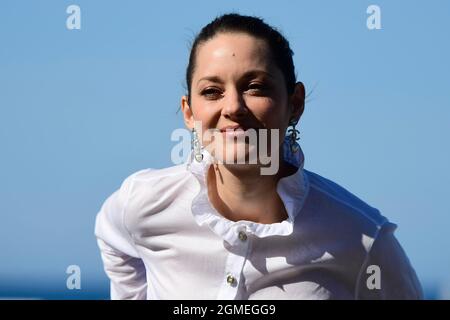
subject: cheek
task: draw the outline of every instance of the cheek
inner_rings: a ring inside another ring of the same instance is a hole
[[[201,121],[203,131],[207,129],[216,126],[213,124],[215,117],[216,113],[212,107],[205,104],[200,101],[192,101],[194,119],[197,121]]]
[[[262,101],[253,101],[249,108],[253,113],[258,120],[263,123],[268,128],[281,128],[285,126],[287,106],[280,103],[271,99],[260,100]]]

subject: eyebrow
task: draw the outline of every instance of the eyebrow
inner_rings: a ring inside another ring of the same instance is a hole
[[[252,71],[248,71],[240,78],[245,79],[259,75],[264,75],[269,77],[273,79],[275,79],[275,77],[271,74],[269,72],[262,70],[250,70]],[[207,76],[203,77],[197,81],[197,84],[201,82],[202,81],[208,81],[215,82],[223,84],[223,80],[220,77],[216,76]]]

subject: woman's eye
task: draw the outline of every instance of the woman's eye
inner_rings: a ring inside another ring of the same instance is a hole
[[[215,99],[220,97],[221,95],[221,94],[220,90],[212,88],[207,88],[201,92],[201,95],[204,96],[209,99]]]
[[[266,93],[268,89],[264,84],[258,83],[253,83],[248,86],[248,91],[259,94]]]

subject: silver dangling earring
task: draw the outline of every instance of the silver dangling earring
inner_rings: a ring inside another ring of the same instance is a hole
[[[299,149],[299,146],[296,141],[300,139],[299,134],[300,133],[295,127],[298,121],[295,121],[295,119],[291,119],[291,120],[289,123],[290,126],[292,126],[292,128],[288,130],[289,135],[290,147],[292,153],[296,153]]]
[[[192,128],[192,134],[191,145],[191,149],[194,150],[194,157],[197,162],[201,162],[203,159],[203,155],[201,151],[201,145],[199,140],[198,135],[195,129],[196,128]]]

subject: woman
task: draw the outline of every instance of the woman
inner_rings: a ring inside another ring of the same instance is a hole
[[[295,127],[304,110],[305,89],[302,83],[296,81],[291,49],[287,40],[277,31],[258,18],[228,13],[217,18],[202,29],[192,46],[186,77],[188,93],[180,100],[186,126],[193,131],[192,152],[186,163],[158,170],[150,169],[141,170],[126,178],[121,187],[106,200],[97,216],[95,232],[106,272],[111,279],[111,299],[421,299],[422,291],[418,279],[405,254],[393,234],[396,227],[375,209],[335,183],[303,168],[304,158]],[[269,150],[270,162],[263,161],[261,149]],[[238,139],[251,131],[256,134],[256,139]]]

